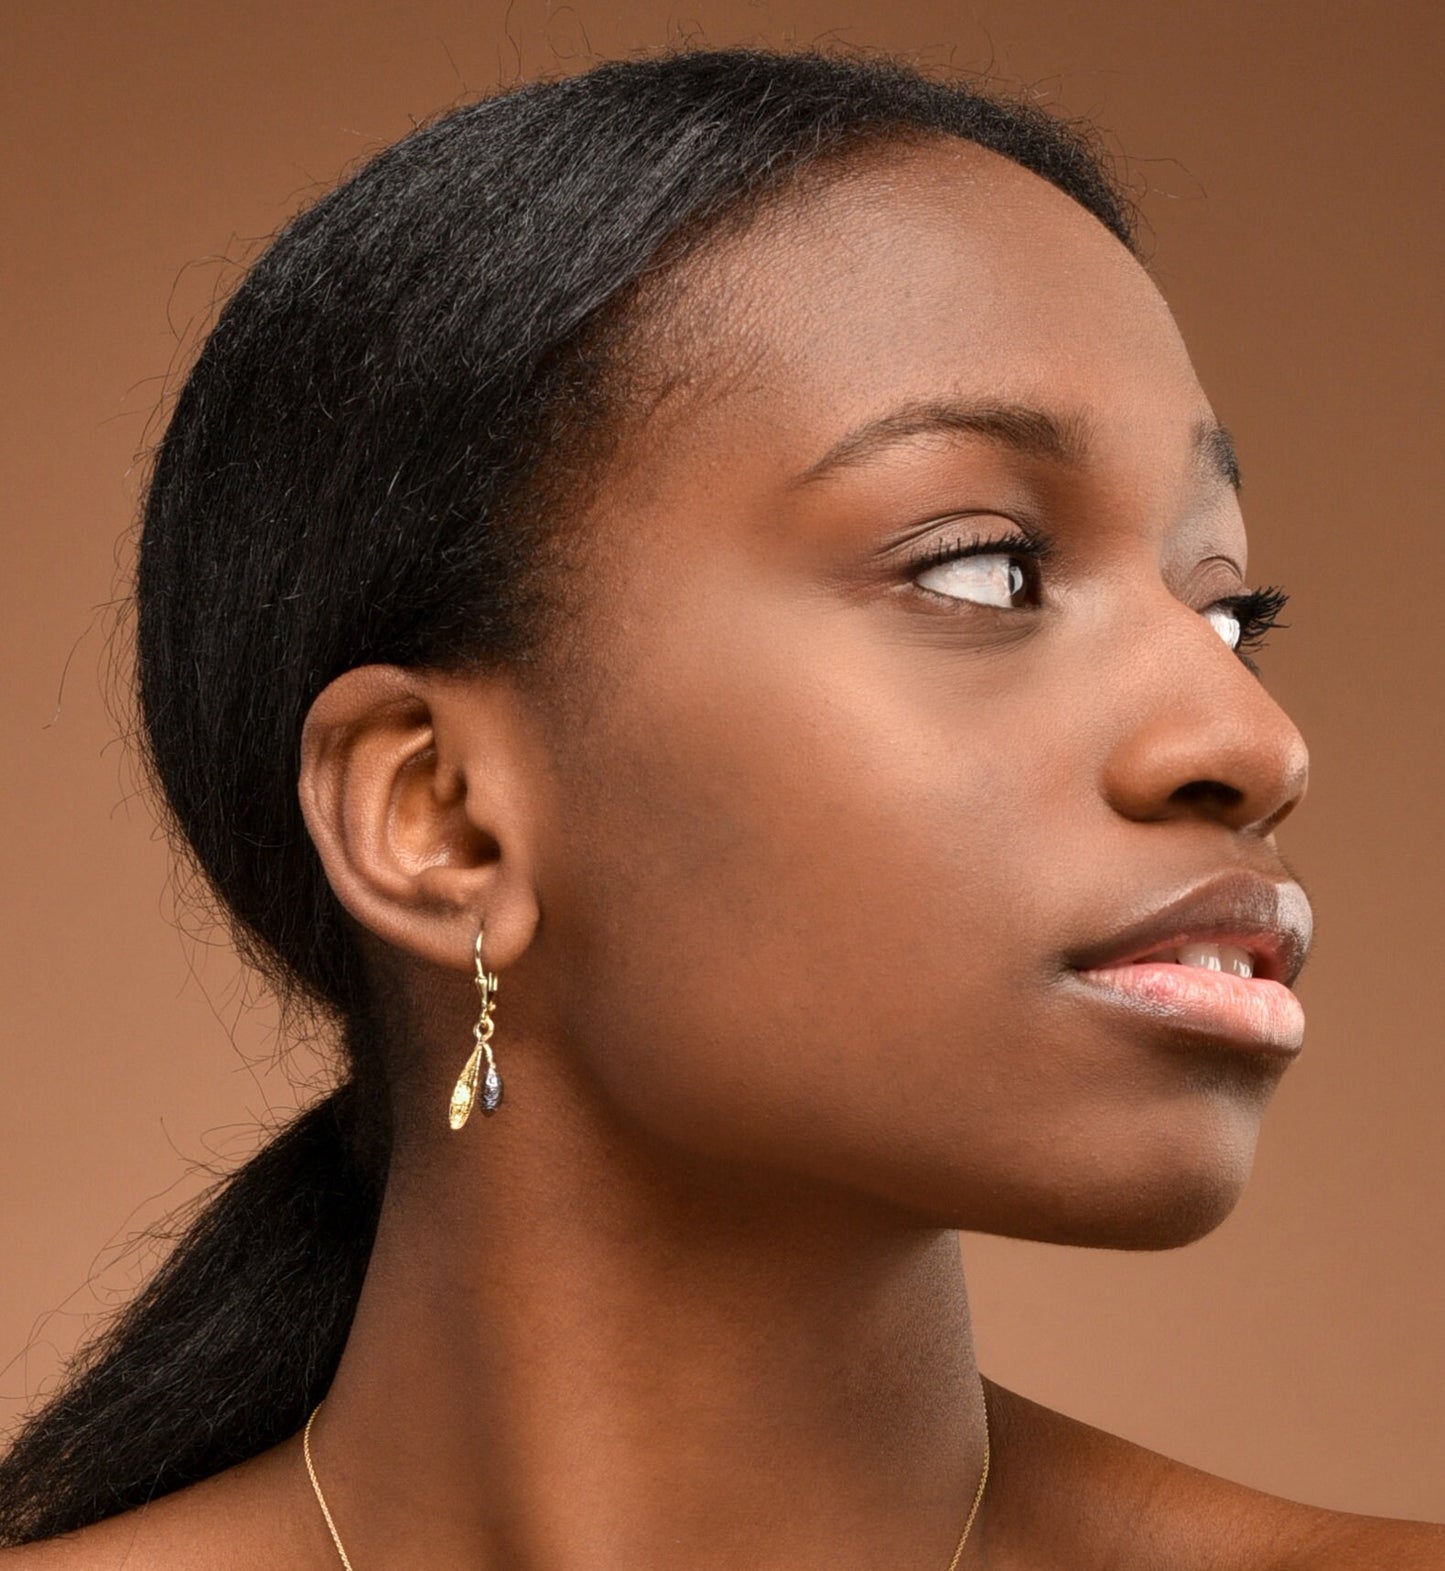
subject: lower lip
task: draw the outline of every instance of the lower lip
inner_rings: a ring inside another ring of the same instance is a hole
[[[1171,963],[1153,962],[1077,971],[1076,975],[1102,998],[1231,1044],[1290,1057],[1297,1055],[1303,1044],[1305,1012],[1295,994],[1281,982]]]

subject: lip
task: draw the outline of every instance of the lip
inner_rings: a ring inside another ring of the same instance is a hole
[[[1310,903],[1299,883],[1236,869],[1198,885],[1101,941],[1065,957],[1076,978],[1096,998],[1223,1041],[1292,1057],[1302,1047],[1305,1015],[1291,988],[1306,960],[1313,933]],[[1187,943],[1223,943],[1245,949],[1251,956],[1255,974],[1250,978],[1143,957]]]
[[[1126,965],[1155,951],[1188,943],[1229,943],[1248,950],[1254,960],[1255,977],[1293,986],[1308,954],[1313,932],[1312,910],[1302,887],[1292,880],[1277,881],[1245,870],[1233,870],[1196,886],[1105,939],[1067,955],[1067,962],[1074,970],[1087,971]]]

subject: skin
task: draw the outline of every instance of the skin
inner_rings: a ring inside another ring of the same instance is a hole
[[[317,700],[306,727],[301,799],[329,875],[412,1011],[398,1070],[398,1152],[355,1330],[313,1436],[318,1470],[357,1571],[707,1567],[712,1571],[945,1571],[981,1470],[986,1397],[993,1472],[960,1567],[1132,1569],[1445,1566],[1445,1529],[1307,1509],[1201,1474],[982,1382],[975,1364],[956,1229],[1126,1249],[1174,1247],[1206,1234],[1237,1202],[1282,1061],[1109,1009],[1068,988],[1063,958],[1227,868],[1286,878],[1274,832],[1304,795],[1308,758],[1299,732],[1203,612],[1245,585],[1245,537],[1235,490],[1193,443],[1211,412],[1168,311],[1146,273],[1094,219],[1043,181],[967,144],[931,143],[858,158],[847,174],[687,261],[684,297],[709,301],[707,316],[670,320],[688,370],[625,439],[579,523],[575,644],[546,676],[445,677],[377,667],[346,673]],[[338,1563],[307,1483],[296,1438],[235,1470],[66,1540],[9,1554],[45,1567],[331,1567]],[[1088,434],[1087,451],[1052,457],[973,430],[917,436],[804,483],[796,478],[863,421],[922,400],[1029,404]],[[1053,535],[1040,606],[980,606],[956,568],[917,581],[902,553],[943,538],[1002,535],[1026,519]],[[447,1131],[446,1099],[471,1041],[471,945],[480,923],[498,991],[494,1048],[507,1091],[499,1114]]]

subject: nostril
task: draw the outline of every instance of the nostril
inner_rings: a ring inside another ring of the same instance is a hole
[[[1244,802],[1244,791],[1227,783],[1210,779],[1199,779],[1190,781],[1176,788],[1171,794],[1171,800],[1183,805],[1222,808],[1233,813]]]

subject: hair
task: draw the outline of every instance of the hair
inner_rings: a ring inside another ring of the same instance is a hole
[[[574,77],[521,84],[450,112],[381,152],[281,230],[232,295],[198,353],[156,452],[143,517],[135,596],[137,680],[146,761],[175,829],[230,920],[241,951],[287,995],[319,1007],[336,1025],[346,1065],[342,1084],[215,1188],[151,1281],[69,1365],[59,1391],[25,1421],[0,1465],[0,1543],[19,1544],[71,1531],[211,1475],[291,1436],[330,1386],[361,1290],[390,1158],[387,1034],[353,926],[342,914],[299,813],[296,784],[301,726],[312,700],[337,674],[372,661],[438,669],[524,669],[555,645],[561,623],[557,509],[537,498],[575,492],[606,458],[625,403],[616,391],[639,356],[651,286],[693,248],[863,146],[942,136],[981,145],[1055,184],[1135,251],[1133,213],[1089,129],[883,55],[698,48],[602,64]]]

